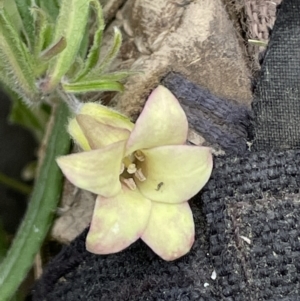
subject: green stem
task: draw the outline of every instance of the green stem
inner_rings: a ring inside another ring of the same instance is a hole
[[[50,134],[44,159],[41,166],[39,174],[37,178],[29,205],[23,221],[20,226],[18,232],[6,257],[0,265],[0,297],[1,301],[7,301],[13,295],[33,264],[34,258],[41,246],[51,225],[52,218],[55,212],[62,188],[62,175],[55,161],[55,158],[68,152],[70,147],[70,140],[68,135],[65,130],[65,125],[67,124],[68,112],[68,108],[63,102],[59,104],[54,116],[53,127]]]
[[[4,174],[0,172],[0,183],[21,193],[26,195],[30,194],[32,190],[31,186],[25,184]]]

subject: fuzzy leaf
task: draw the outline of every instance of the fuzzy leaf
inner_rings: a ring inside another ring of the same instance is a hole
[[[66,39],[63,37],[61,37],[58,41],[43,51],[43,52],[40,57],[41,60],[43,61],[47,61],[51,59],[63,51],[67,46]]]
[[[20,39],[15,29],[11,23],[4,9],[0,7],[0,47],[1,73],[0,77],[4,83],[19,95],[26,101],[31,104],[36,101],[37,90],[35,84],[35,80],[33,70],[33,59],[25,45]]]
[[[76,60],[79,58],[83,60],[86,58],[88,51],[88,50],[90,46],[90,27],[88,23],[85,29],[85,32],[82,38],[82,39]],[[76,73],[70,73],[70,77],[68,74],[68,77],[73,78]],[[68,72],[69,74],[70,70],[70,68]],[[80,68],[79,70],[81,70]]]
[[[129,76],[135,74],[137,74],[137,72],[133,71],[116,71],[118,72],[113,72],[103,75],[90,73],[81,80],[89,81],[93,81],[101,78],[101,80],[112,81],[121,81],[125,79]]]
[[[122,40],[122,36],[120,30],[116,27],[114,27],[114,38],[113,43],[111,47],[100,64],[98,64],[95,68],[91,70],[92,71],[86,75],[88,76],[98,76],[98,77],[108,69],[113,61],[117,55],[121,46]]]
[[[95,91],[114,91],[123,92],[124,88],[122,84],[117,82],[108,81],[100,79],[99,80],[83,82],[71,83],[63,83],[62,86],[66,93],[83,93]]]
[[[40,52],[44,49],[45,41],[49,24],[48,17],[44,11],[38,7],[33,7],[31,10],[35,20],[35,34],[34,53],[35,59],[36,57],[37,59],[40,54]]]
[[[89,51],[84,67],[80,73],[79,73],[74,81],[75,82],[79,80],[85,76],[98,62],[99,58],[103,32],[105,27],[102,9],[101,5],[100,5],[99,1],[95,0],[91,2],[96,11],[97,20],[98,24],[98,27],[94,35],[93,44]]]
[[[55,21],[59,13],[59,2],[62,2],[58,0],[36,0],[37,5],[44,11],[49,15],[52,21]],[[21,1],[23,0],[19,0]]]
[[[61,7],[55,29],[54,40],[55,42],[63,36],[66,40],[67,46],[62,52],[53,59],[50,63],[48,74],[44,87],[44,92],[48,92],[54,89],[60,81],[63,76],[67,73],[75,60],[81,45],[82,38],[85,32],[89,11],[89,6],[90,0],[62,0]]]
[[[22,20],[23,26],[24,26],[23,31],[28,40],[29,47],[32,49],[34,44],[35,37],[34,26],[34,21],[33,16],[30,11],[30,8],[32,4],[32,0],[15,0],[16,5]]]

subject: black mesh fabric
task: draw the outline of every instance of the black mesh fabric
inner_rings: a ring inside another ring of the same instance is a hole
[[[106,256],[99,256],[88,253],[85,249],[85,243],[86,231],[61,252],[49,265],[41,279],[36,286],[33,300],[39,301],[46,300],[56,301],[61,300],[75,301],[79,300],[92,301],[126,301],[145,300],[149,301],[182,300],[207,300],[218,301],[211,292],[213,288],[213,282],[210,277],[213,271],[208,255],[208,241],[203,231],[205,227],[205,219],[200,209],[193,203],[193,211],[195,215],[195,223],[198,230],[196,241],[191,252],[186,256],[174,262],[166,262],[160,259],[142,242],[138,241],[123,252]],[[205,282],[211,286],[205,287]]]
[[[180,102],[186,114],[189,123],[189,127],[194,129],[199,133],[211,144],[219,147],[228,154],[235,154],[242,155],[248,151],[247,141],[249,137],[250,118],[251,114],[250,110],[245,106],[237,104],[233,101],[218,98],[206,90],[189,81],[179,74],[174,73],[170,73],[163,79],[162,84],[170,90]]]
[[[220,298],[227,300],[283,300],[289,296],[293,301],[300,292],[300,240],[300,198],[299,191],[300,175],[298,167],[300,163],[300,150],[278,152],[255,152],[246,157],[234,158],[230,157],[216,160],[216,167],[210,180],[202,196],[203,206],[207,219],[208,236],[210,241],[210,256],[217,275],[216,283],[219,288]]]
[[[300,0],[284,0],[273,31],[269,48],[265,57],[262,74],[258,82],[254,105],[254,128],[255,138],[252,150],[243,154],[231,154],[224,157],[216,158],[212,176],[204,190],[191,200],[196,228],[196,242],[189,254],[173,262],[165,262],[157,257],[149,248],[139,241],[121,253],[105,256],[99,256],[88,253],[84,246],[86,231],[64,249],[48,266],[32,292],[34,301],[78,301],[114,300],[119,301],[160,301],[173,300],[188,301],[192,300],[211,301],[216,300],[235,301],[242,300],[259,301],[300,301],[300,202],[300,152],[297,148],[298,144],[299,95],[300,59],[299,34]],[[191,99],[184,99],[185,95],[180,95],[182,102],[188,103]]]
[[[253,146],[255,150],[300,148],[300,133],[299,129],[300,119],[300,51],[300,17],[300,7],[299,0],[288,1],[288,0],[283,2],[277,18],[265,56],[264,62],[262,68],[262,75],[258,83],[253,104],[253,110],[256,116],[255,123],[255,138]]]

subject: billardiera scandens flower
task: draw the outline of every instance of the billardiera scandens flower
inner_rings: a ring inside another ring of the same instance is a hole
[[[71,135],[84,152],[61,157],[56,160],[58,164],[67,178],[76,186],[94,193],[98,195],[86,243],[87,250],[97,254],[107,254],[121,251],[140,238],[156,253],[165,260],[173,260],[187,253],[190,249],[194,241],[194,225],[192,213],[187,201],[199,191],[209,179],[212,168],[212,156],[209,148],[185,145],[187,137],[188,123],[185,114],[177,100],[170,91],[162,86],[158,86],[150,95],[141,114],[134,125],[129,119],[118,113],[98,104],[88,103],[83,105],[74,119],[70,121],[68,128]]]

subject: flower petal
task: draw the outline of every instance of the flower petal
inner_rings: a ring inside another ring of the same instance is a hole
[[[92,221],[86,242],[86,247],[88,251],[98,254],[107,254],[119,252],[137,240],[143,233],[147,225],[151,209],[151,202],[147,199],[137,190],[131,190],[125,187],[124,186],[120,193],[115,196],[110,198],[106,198],[99,196],[97,198]]]
[[[68,127],[68,131],[71,136],[74,140],[77,145],[78,145],[85,151],[91,150],[91,148],[89,144],[87,139],[83,133],[83,132],[75,118],[69,120]]]
[[[57,162],[62,171],[71,183],[78,187],[106,197],[110,197],[115,195],[120,191],[121,187],[119,179],[119,175],[121,167],[121,163],[124,153],[125,141],[121,141],[99,149],[86,152],[78,153],[60,157],[56,159]]]
[[[79,115],[87,115],[94,118],[97,121],[105,125],[120,129],[121,130],[126,130],[131,131],[135,125],[127,117],[111,109],[96,103],[85,103],[80,109]],[[68,127],[68,131],[77,144],[85,151],[92,149],[89,143],[77,121],[75,117],[69,121]],[[106,143],[106,145],[110,143]]]
[[[150,216],[147,227],[141,238],[155,253],[165,260],[169,261],[174,260],[186,254],[191,248],[193,244],[195,234],[193,216],[189,205],[187,202],[180,204],[165,204],[152,202],[152,207]]]
[[[129,130],[130,131],[133,129],[134,125],[130,120],[129,118],[117,112],[112,109],[102,105],[95,103],[85,103],[80,110],[79,114],[89,115],[89,116],[93,117],[100,122],[111,126]]]
[[[130,131],[125,129],[115,127],[101,123],[88,115],[84,115],[80,114],[75,117],[81,129],[91,148],[94,149],[101,148],[110,144],[123,140],[127,140],[130,134]]]
[[[169,203],[178,203],[186,201],[196,194],[206,183],[211,175],[212,167],[212,157],[210,148],[184,145],[180,145],[178,146],[164,146],[142,151],[145,157],[145,161],[138,164],[147,180],[142,182],[136,179],[136,183],[141,192],[148,198],[153,201]]]
[[[126,154],[129,154],[138,149],[149,148],[165,145],[173,145],[184,144],[187,138],[188,124],[186,116],[178,101],[172,93],[166,88],[162,86],[158,86],[151,94],[148,99],[142,112],[137,120],[134,128],[128,141],[127,146]]]

